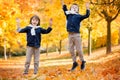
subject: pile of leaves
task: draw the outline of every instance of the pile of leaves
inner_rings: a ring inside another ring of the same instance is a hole
[[[25,76],[22,74],[24,69],[16,68],[0,68],[0,80],[4,79],[8,80],[10,79],[15,80],[19,80],[23,79],[28,80],[26,79],[35,80],[120,80],[120,52],[118,51],[115,52],[108,55],[103,56],[100,58],[89,61],[87,61],[86,65],[86,69],[83,71],[80,70],[80,61],[78,61],[79,65],[75,70],[71,72],[72,71],[69,71],[72,66],[72,64],[66,65],[53,66],[41,67],[40,66],[39,71],[37,75],[33,75],[33,69],[30,69],[29,74]]]

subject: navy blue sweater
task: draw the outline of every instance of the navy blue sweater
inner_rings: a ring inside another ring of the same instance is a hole
[[[86,18],[88,18],[90,14],[90,10],[86,10],[86,14],[85,15],[75,14],[67,14],[65,13],[67,10],[68,12],[67,7],[66,5],[63,5],[63,10],[65,14],[67,19],[67,31],[70,32],[80,33],[79,29],[80,31],[80,25],[81,21],[85,19]]]
[[[53,29],[49,27],[48,29],[44,29],[40,27],[35,29],[35,31],[36,35],[31,35],[31,31],[32,27],[28,26],[22,29],[20,29],[19,33],[26,33],[27,35],[27,46],[39,48],[40,47],[41,39],[41,34],[46,34],[48,33]]]

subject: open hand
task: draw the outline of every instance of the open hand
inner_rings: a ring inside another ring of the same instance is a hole
[[[53,20],[51,17],[49,21],[49,25],[51,28]]]
[[[18,18],[16,18],[17,28],[21,27],[20,26],[20,19]]]
[[[86,8],[89,9],[90,5],[88,1],[86,4]]]
[[[16,18],[16,22],[19,23],[20,23],[20,19],[18,18]]]
[[[61,0],[61,4],[64,5],[64,0]]]

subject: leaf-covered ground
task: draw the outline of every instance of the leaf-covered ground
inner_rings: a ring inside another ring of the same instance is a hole
[[[111,53],[112,54],[106,55],[100,52],[103,50],[95,51],[98,53],[93,53],[90,57],[86,56],[85,57],[87,62],[86,65],[86,69],[83,71],[80,70],[80,66],[78,66],[76,70],[71,72],[71,71],[68,70],[70,69],[72,65],[71,66],[72,62],[71,59],[67,58],[63,59],[64,56],[69,57],[69,55],[65,54],[61,55],[58,54],[53,57],[55,58],[45,58],[44,59],[45,55],[41,55],[41,63],[38,74],[36,75],[37,76],[33,75],[33,63],[30,64],[32,65],[31,67],[28,75],[25,76],[22,74],[24,69],[24,63],[25,57],[12,58],[12,59],[6,61],[2,60],[0,60],[0,80],[120,80],[120,49],[118,50],[119,49],[115,50]],[[78,59],[78,63],[80,64],[80,62]],[[57,56],[58,57],[56,59],[55,56]],[[53,56],[52,53],[51,55]],[[58,56],[59,55],[59,58]]]

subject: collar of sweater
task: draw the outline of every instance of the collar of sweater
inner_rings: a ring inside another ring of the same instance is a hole
[[[30,24],[27,26],[31,27],[35,29],[41,27],[39,26],[34,26]]]
[[[66,14],[79,14],[73,11],[65,11]]]

